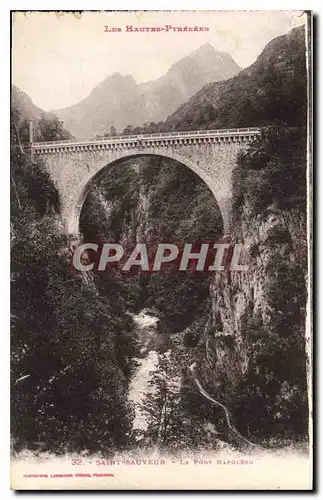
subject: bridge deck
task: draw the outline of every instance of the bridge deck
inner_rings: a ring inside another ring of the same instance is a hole
[[[47,147],[52,147],[77,146],[109,144],[127,143],[141,141],[160,141],[174,139],[172,140],[196,139],[211,138],[240,137],[260,135],[261,129],[257,127],[252,127],[252,128],[204,130],[177,132],[129,135],[109,137],[103,139],[81,140],[56,141],[46,142],[36,142],[31,144],[32,149],[37,149]]]

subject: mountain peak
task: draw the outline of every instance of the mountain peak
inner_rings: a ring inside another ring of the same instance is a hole
[[[118,72],[114,72],[113,74],[107,77],[107,79],[111,78],[112,79],[117,80],[121,80],[132,79],[133,81],[133,76],[131,75],[122,75]]]
[[[241,70],[229,55],[218,51],[209,43],[206,43],[172,65],[166,74],[154,81],[138,85],[132,75],[122,75],[116,72],[108,76],[92,90],[91,94],[79,103],[69,108],[56,111],[60,118],[74,135],[83,138],[88,138],[104,130],[108,130],[113,125],[119,132],[128,125],[137,126],[147,122],[164,120],[182,104],[209,82],[219,81],[232,77]]]
[[[214,48],[210,43],[206,43],[202,45],[194,52],[199,54],[203,52],[205,52],[203,53],[210,52],[208,53],[213,52],[211,53],[220,52]]]
[[[135,82],[135,81],[132,75],[123,75],[118,72],[114,72],[114,73],[107,75],[101,84],[104,82],[107,82],[111,81],[115,82],[122,81],[131,81]]]
[[[91,91],[91,96],[99,94],[103,92],[105,94],[110,91],[118,92],[117,88],[122,92],[127,92],[127,91],[137,87],[137,84],[132,75],[122,75],[117,72],[109,75]],[[99,96],[99,98],[103,96]]]

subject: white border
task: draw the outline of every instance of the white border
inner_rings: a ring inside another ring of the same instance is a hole
[[[10,40],[10,31],[9,10],[45,10],[49,9],[56,10],[198,10],[304,10],[302,9],[313,10],[315,15],[319,15],[322,10],[322,2],[316,1],[308,5],[308,2],[291,1],[273,0],[267,4],[253,1],[242,2],[230,0],[226,0],[225,5],[220,5],[213,1],[199,0],[166,0],[152,4],[151,0],[131,1],[120,1],[111,3],[95,0],[91,2],[80,0],[78,2],[66,0],[58,0],[52,5],[45,6],[43,0],[31,0],[27,2],[20,0],[12,1],[10,6],[2,4],[0,8],[0,48],[2,67],[1,89],[0,93],[1,105],[1,136],[2,142],[0,151],[2,174],[0,186],[0,211],[2,244],[1,267],[2,275],[0,280],[1,288],[1,350],[3,358],[1,365],[1,380],[2,384],[1,397],[6,404],[6,410],[1,410],[1,429],[3,434],[1,438],[1,450],[2,458],[0,471],[1,477],[1,498],[11,498],[14,493],[9,491],[9,403],[10,399],[9,384],[9,273],[10,266],[9,247],[9,149],[10,117],[9,108],[10,102],[9,98],[10,86],[9,80],[10,54],[9,48]],[[317,192],[319,229],[323,219],[321,198]],[[321,185],[321,180],[319,158],[319,153],[317,157],[316,172],[317,190]],[[322,356],[322,347],[323,343],[316,340],[316,348],[319,347],[319,355],[316,359],[316,366],[319,367]],[[318,67],[323,67],[322,52],[320,45],[317,40],[319,54]],[[322,134],[317,119],[317,144],[321,144]],[[320,268],[315,282],[319,283],[323,281],[323,275],[322,268]],[[318,311],[323,310],[323,299],[318,302]],[[317,89],[321,89],[319,74],[317,80]],[[318,102],[318,111],[322,111],[321,104]],[[320,447],[322,451],[322,434],[321,432]],[[246,498],[250,497],[249,493],[241,495]],[[316,330],[320,332],[319,321]],[[39,493],[38,498],[46,494]],[[109,496],[116,495],[109,491]],[[222,493],[216,493],[217,496],[222,496]],[[231,495],[225,494],[224,499]],[[295,496],[291,493],[286,496]],[[321,236],[323,231],[318,231]],[[92,497],[92,493],[86,495]],[[64,498],[65,494],[59,496]],[[200,496],[197,492],[195,496]]]

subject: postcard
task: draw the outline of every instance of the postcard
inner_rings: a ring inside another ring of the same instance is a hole
[[[11,489],[23,490],[312,490],[312,483],[312,211],[311,116],[312,12],[290,11],[12,11],[11,172]]]

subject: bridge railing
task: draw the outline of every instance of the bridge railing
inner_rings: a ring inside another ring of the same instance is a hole
[[[165,132],[150,134],[139,134],[133,135],[113,136],[101,139],[79,140],[65,140],[45,142],[38,142],[32,143],[31,147],[62,145],[73,145],[109,143],[115,143],[123,141],[130,141],[166,138],[182,138],[196,136],[194,137],[203,136],[205,137],[210,136],[225,136],[229,135],[232,136],[242,134],[260,134],[260,128],[256,127],[250,128],[223,129],[207,130],[188,131],[170,132],[165,133]]]

